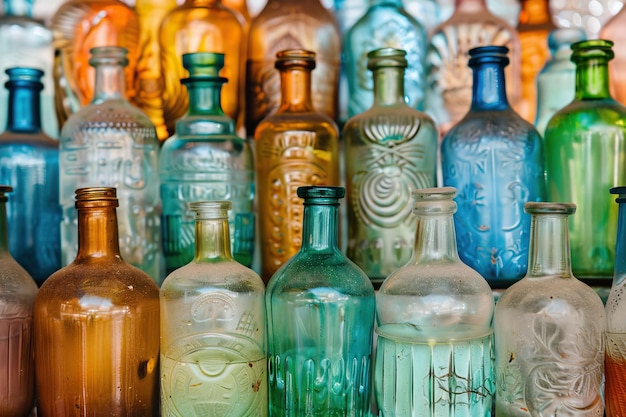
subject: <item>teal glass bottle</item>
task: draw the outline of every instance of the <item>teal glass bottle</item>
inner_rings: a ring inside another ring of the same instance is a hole
[[[183,64],[190,76],[182,80],[189,92],[189,108],[186,115],[176,122],[176,134],[166,140],[161,149],[159,159],[160,192],[162,204],[163,248],[168,273],[190,262],[194,256],[194,215],[188,209],[189,202],[203,200],[230,200],[234,209],[230,212],[231,242],[234,259],[246,266],[250,266],[252,262],[255,235],[254,227],[253,201],[255,193],[252,153],[248,142],[236,135],[234,122],[222,109],[220,96],[222,87],[228,80],[218,75],[224,64],[224,54],[200,52],[182,55]]]
[[[406,263],[409,259],[413,250],[415,219],[411,214],[411,192],[416,189],[434,187],[436,182],[436,169],[438,132],[433,120],[428,115],[410,107],[404,100],[404,76],[407,65],[406,51],[392,48],[383,48],[368,52],[368,68],[371,72],[374,83],[374,104],[368,110],[353,117],[345,124],[344,129],[348,224],[348,257],[364,270],[374,283],[379,283],[392,272]]]
[[[570,201],[576,204],[578,213],[569,224],[572,256],[572,268],[574,275],[582,279],[604,279],[609,285],[614,269],[615,233],[617,226],[617,208],[607,190],[626,183],[626,108],[611,97],[609,90],[608,62],[613,58],[612,41],[598,39],[573,43],[571,60],[576,64],[576,93],[573,101],[554,115],[547,125],[545,136],[548,195],[550,201]]]
[[[304,212],[301,250],[272,276],[266,290],[266,305],[268,317],[268,364],[270,417],[302,416],[346,416],[363,417],[368,415],[370,403],[370,369],[375,306],[374,288],[367,276],[341,253],[338,247],[338,204],[346,191],[341,187],[298,187],[298,196],[304,199]]]
[[[0,136],[0,183],[11,185],[15,191],[12,198],[6,203],[9,226],[9,245],[12,256],[26,269],[40,286],[48,276],[61,268],[61,241],[60,237],[61,211],[59,203],[59,143],[42,132],[40,94],[43,88],[42,80],[43,72],[37,69],[16,67],[6,70],[9,81],[5,84],[9,93],[6,130]]]

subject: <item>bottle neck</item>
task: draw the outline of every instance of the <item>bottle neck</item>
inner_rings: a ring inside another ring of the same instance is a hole
[[[613,285],[616,286],[622,283],[626,277],[626,206],[626,202],[619,203],[618,210],[618,218],[617,233],[616,248],[614,270],[614,280]]]
[[[572,276],[571,267],[567,216],[562,214],[547,215],[532,215],[529,254],[529,264],[527,276],[532,277],[557,276],[564,277],[568,277]]]
[[[7,217],[6,202],[0,202],[0,252],[9,252],[8,237],[8,230]]]
[[[608,65],[608,61],[603,59],[590,59],[576,63],[576,92],[575,97],[577,100],[610,98]]]
[[[6,129],[9,131],[35,133],[41,131],[41,117],[40,94],[41,89],[31,83],[28,86],[27,82],[13,81],[14,85],[9,88],[8,113],[7,118],[7,125]]]
[[[189,104],[188,115],[224,115],[221,103],[222,82],[193,80],[185,83],[187,87],[189,96]]]
[[[438,262],[442,261],[453,262],[459,261],[453,217],[453,212],[448,213],[426,214],[419,214],[417,217],[417,225],[413,258],[411,263],[417,263]]]
[[[478,64],[473,68],[473,89],[471,110],[475,111],[480,110],[502,110],[509,107],[506,91],[504,71],[503,64],[490,62]]]
[[[486,1],[484,0],[455,0],[455,13],[479,13],[487,10]]]
[[[302,251],[315,251],[324,252],[338,250],[338,205],[330,204],[305,204],[304,209],[303,220]]]
[[[196,241],[195,255],[194,262],[212,262],[228,260],[232,259],[230,247],[230,235],[228,219],[226,218],[208,219],[197,220],[195,225]]]
[[[25,16],[31,18],[33,17],[33,2],[28,0],[4,0],[4,14],[14,16]]]
[[[373,72],[374,94],[374,101],[375,105],[392,105],[401,103],[405,103],[404,80],[405,69],[401,67],[386,67],[378,69]]]
[[[106,207],[78,208],[78,247],[77,260],[81,258],[120,258],[118,227],[116,209],[113,205]]]
[[[313,111],[311,95],[311,71],[300,67],[292,67],[280,71],[281,83],[281,102],[280,111],[288,110],[295,111]]]
[[[125,97],[125,74],[123,65],[113,64],[107,64],[103,63],[96,66],[95,71],[96,71],[95,78],[94,96],[92,102],[96,103],[113,99],[120,99]]]

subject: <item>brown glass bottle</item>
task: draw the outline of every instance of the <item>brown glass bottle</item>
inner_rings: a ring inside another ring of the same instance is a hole
[[[303,212],[301,200],[297,195],[297,188],[301,186],[324,185],[339,185],[339,136],[336,124],[330,117],[314,109],[311,96],[311,72],[315,67],[315,53],[304,50],[284,50],[276,55],[275,67],[280,71],[281,102],[278,110],[264,119],[255,131],[258,209],[261,249],[261,275],[266,284],[275,271],[300,250],[301,245]]]
[[[38,413],[39,417],[83,416],[98,417],[110,416],[141,417],[158,415],[159,295],[159,289],[147,274],[125,262],[120,256],[116,210],[118,203],[115,188],[85,188],[76,190],[76,206],[78,213],[79,250],[74,262],[53,274],[42,286],[35,301],[34,314],[36,381],[39,402]]]

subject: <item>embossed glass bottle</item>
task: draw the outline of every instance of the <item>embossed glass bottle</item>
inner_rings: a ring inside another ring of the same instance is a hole
[[[257,204],[261,249],[261,275],[266,283],[276,270],[299,251],[302,241],[301,227],[303,211],[296,194],[296,187],[310,185],[339,185],[339,134],[335,123],[327,116],[314,110],[311,94],[311,73],[316,64],[315,53],[303,50],[288,50],[277,53],[275,66],[281,73],[281,107],[262,121],[255,132],[255,160],[257,187]]]
[[[16,67],[5,70],[10,80],[5,84],[9,92],[6,130],[0,136],[0,183],[12,185],[16,191],[7,205],[7,214],[9,222],[9,245],[12,255],[18,263],[24,267],[40,286],[48,276],[61,268],[61,246],[60,237],[61,211],[59,203],[59,142],[50,138],[42,132],[40,112],[40,93],[43,88],[42,80],[43,72],[37,69]]]
[[[75,261],[52,275],[40,288],[34,303],[34,322],[38,415],[45,417],[62,417],[73,415],[100,417],[111,416],[156,416],[159,409],[158,386],[159,334],[159,289],[147,274],[125,262],[120,254],[116,209],[118,202],[115,188],[84,188],[76,190],[76,208],[78,212],[78,234],[79,248]]]
[[[527,276],[503,292],[496,305],[494,319],[496,363],[496,416],[500,417],[541,415],[548,416],[563,415],[594,417],[603,415],[604,407],[601,395],[604,353],[603,336],[606,327],[603,303],[594,290],[574,277],[571,270],[567,218],[575,212],[575,205],[571,203],[530,203],[525,204],[525,211],[532,216]]]
[[[401,417],[490,416],[494,392],[492,334],[491,323],[494,307],[493,293],[487,282],[474,270],[463,263],[458,257],[453,218],[457,206],[453,199],[457,191],[451,187],[419,189],[413,192],[414,203],[413,212],[417,218],[417,230],[415,238],[415,249],[409,262],[388,276],[380,288],[376,299],[377,319],[377,355],[375,363],[375,384],[377,404],[384,417]]]
[[[595,39],[572,44],[572,60],[576,65],[576,91],[574,100],[555,114],[547,125],[545,137],[548,196],[551,201],[571,201],[577,205],[578,215],[569,223],[571,243],[573,273],[578,277],[586,279],[603,278],[608,281],[612,275],[614,266],[615,232],[617,225],[617,207],[606,190],[626,183],[626,108],[612,98],[609,91],[608,63],[613,56],[611,41]]]
[[[267,360],[265,346],[265,311],[263,282],[256,273],[236,262],[231,255],[228,216],[232,204],[227,201],[193,202],[188,206],[195,215],[195,256],[191,262],[168,275],[161,287],[161,392],[162,414],[169,417],[222,416],[259,417],[267,416]]]
[[[166,140],[161,149],[159,159],[160,192],[162,204],[163,247],[168,273],[190,262],[194,256],[194,219],[188,208],[190,202],[201,200],[229,199],[234,208],[230,213],[231,243],[235,260],[249,267],[252,262],[255,235],[253,210],[254,186],[253,156],[249,144],[235,134],[234,122],[222,111],[220,99],[221,86],[228,80],[217,75],[224,64],[224,54],[205,52],[182,55],[183,64],[189,72],[189,77],[182,80],[189,90],[189,108],[187,114],[178,121],[175,135]]]
[[[158,174],[157,168],[159,145],[154,126],[146,115],[127,101],[124,94],[124,67],[127,63],[125,49],[117,47],[93,48],[90,62],[96,70],[95,94],[92,102],[70,117],[63,127],[60,142],[60,202],[63,212],[61,231],[62,253],[62,264],[67,265],[74,259],[78,245],[76,232],[77,218],[73,203],[73,192],[78,188],[94,186],[115,186],[120,199],[119,220],[119,230],[121,253],[125,260],[147,273],[158,283],[163,279],[162,266]]]
[[[225,7],[220,0],[187,0],[169,13],[163,20],[160,31],[161,69],[165,86],[163,96],[164,116],[170,135],[175,132],[176,122],[184,115],[189,105],[188,96],[184,91],[180,81],[186,74],[182,61],[182,54],[198,52],[211,52],[227,54],[222,74],[230,81],[222,88],[222,104],[224,112],[237,123],[243,107],[243,76],[246,40],[243,17],[235,10]]]
[[[266,289],[266,305],[268,317],[268,362],[270,417],[300,416],[364,417],[369,415],[370,397],[370,369],[375,309],[375,291],[366,274],[344,256],[338,248],[338,203],[345,193],[343,187],[298,187],[298,197],[304,198],[304,217],[302,221],[302,246],[299,252],[274,274]]]
[[[12,191],[11,187],[0,184],[0,352],[2,356],[0,363],[0,416],[25,417],[30,415],[34,405],[35,394],[34,373],[35,369],[32,340],[33,305],[37,291],[37,286],[31,276],[16,261],[9,252],[9,228],[7,224],[6,194]]]
[[[495,288],[505,288],[526,274],[528,255],[528,243],[527,238],[530,228],[530,217],[522,215],[524,202],[545,200],[544,154],[542,140],[536,129],[511,109],[508,103],[505,89],[504,68],[508,63],[506,46],[489,46],[471,49],[469,64],[474,73],[472,108],[463,119],[449,131],[443,140],[441,149],[443,180],[443,185],[455,187],[458,191],[457,201],[459,208],[454,217],[460,257],[466,264],[475,269]]]
[[[624,6],[621,11],[607,22],[603,27],[600,33],[600,38],[610,40],[614,42],[614,58],[609,64],[610,81],[611,93],[616,100],[626,105],[626,35],[624,29],[626,26],[626,9]]]
[[[364,270],[373,282],[381,282],[385,277],[408,261],[413,250],[415,217],[411,215],[411,191],[435,186],[438,131],[432,119],[427,115],[408,106],[404,100],[404,73],[407,63],[405,51],[391,48],[381,48],[368,53],[368,69],[372,71],[374,83],[374,105],[366,111],[350,119],[344,127],[346,182],[348,197],[348,257]]]
[[[341,51],[341,40],[338,25],[331,11],[327,9],[317,0],[269,0],[260,13],[252,20],[248,37],[246,81],[246,133],[249,138],[255,135],[256,127],[262,120],[281,106],[281,86],[279,72],[274,69],[275,58],[277,53],[283,50],[298,49],[315,51],[317,68],[312,75],[312,105],[315,110],[328,116],[336,122],[338,118],[338,97]]]

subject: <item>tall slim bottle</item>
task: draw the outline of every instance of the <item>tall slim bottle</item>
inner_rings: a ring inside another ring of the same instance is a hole
[[[44,417],[63,417],[74,415],[97,417],[114,416],[157,416],[159,409],[158,383],[159,335],[159,289],[148,275],[124,261],[120,252],[116,209],[118,202],[115,188],[84,188],[76,190],[76,208],[78,212],[78,233],[79,249],[75,261],[53,274],[41,287],[34,304],[34,322],[38,415]]]
[[[29,416],[34,406],[35,394],[35,366],[34,362],[32,321],[33,317],[33,306],[37,292],[37,285],[27,271],[18,264],[9,252],[9,247],[6,203],[8,199],[6,194],[13,190],[10,186],[0,185],[0,354],[2,358],[0,365],[0,416],[25,417]]]
[[[410,107],[405,101],[404,84],[404,75],[407,64],[406,51],[392,48],[383,48],[368,52],[368,68],[372,73],[374,84],[374,104],[368,110],[349,119],[344,128],[346,178],[348,209],[348,257],[364,270],[373,281],[378,283],[409,260],[413,249],[415,217],[411,215],[411,192],[416,189],[434,187],[436,182],[436,162],[438,142],[438,131],[432,119],[427,115]]]
[[[281,76],[281,105],[278,110],[264,119],[255,131],[255,158],[257,193],[258,197],[257,204],[261,249],[261,275],[265,282],[288,260],[298,252],[302,243],[301,227],[303,212],[296,193],[297,187],[309,185],[339,185],[339,135],[337,127],[333,120],[314,109],[311,93],[311,72],[316,67],[315,53],[303,50],[286,50],[277,53],[275,65]]]
[[[61,246],[60,235],[61,209],[59,203],[59,142],[42,133],[40,95],[43,88],[42,80],[43,74],[39,69],[17,67],[5,70],[9,80],[5,85],[9,93],[7,106],[8,112],[6,129],[0,136],[0,183],[11,185],[15,190],[13,197],[6,205],[9,227],[9,247],[12,255],[21,266],[26,269],[39,285],[49,276],[61,267]]]
[[[266,290],[266,305],[268,316],[268,364],[270,417],[303,416],[364,417],[369,415],[370,397],[370,371],[375,305],[374,289],[366,274],[344,256],[338,248],[338,206],[345,193],[343,187],[298,187],[298,197],[304,198],[304,216],[302,220],[302,246],[299,252],[273,275]]]
[[[147,115],[129,103],[125,97],[125,83],[124,68],[128,62],[125,49],[117,47],[93,48],[90,63],[96,69],[95,94],[91,103],[70,117],[62,129],[60,147],[60,202],[63,212],[61,232],[62,252],[62,264],[67,265],[75,258],[78,245],[77,238],[77,217],[73,205],[74,189],[95,186],[116,187],[120,200],[119,221],[120,249],[125,260],[147,273],[159,284],[163,278],[162,267],[158,174],[158,158],[159,144],[155,129]]]
[[[223,85],[228,80],[218,75],[226,60],[223,54],[201,52],[182,55],[183,64],[189,72],[189,77],[182,80],[189,93],[189,108],[187,114],[177,122],[176,134],[165,141],[159,155],[160,194],[162,203],[163,249],[168,273],[190,262],[194,256],[194,218],[188,207],[189,203],[200,200],[229,199],[234,209],[230,211],[231,245],[235,259],[247,267],[251,265],[254,251],[255,227],[253,204],[255,189],[252,151],[247,141],[236,135],[234,122],[222,111],[220,97]]]
[[[554,417],[565,414],[582,417],[603,416],[604,408],[602,396],[604,348],[603,339],[606,327],[603,303],[595,291],[572,275],[568,234],[568,217],[577,209],[573,203],[530,203],[525,204],[525,210],[532,218],[528,271],[524,278],[507,289],[500,297],[495,307],[494,324],[496,363],[496,417],[550,416]]]
[[[492,333],[491,323],[494,307],[493,293],[485,280],[474,270],[463,263],[458,257],[453,215],[456,210],[455,189],[450,187],[415,189],[413,211],[417,218],[415,249],[409,262],[389,275],[380,287],[377,297],[377,343],[375,367],[375,386],[377,403],[383,417],[438,417],[466,415],[488,417],[491,413],[494,391]]]
[[[599,35],[603,39],[607,39],[614,42],[614,48],[615,58],[609,63],[610,83],[611,91],[614,98],[621,103],[626,105],[626,36],[623,30],[626,24],[626,7],[622,7],[622,10],[608,21],[603,27]]]
[[[612,98],[609,91],[608,62],[613,58],[612,41],[598,39],[574,43],[571,60],[576,64],[576,91],[574,100],[554,115],[547,126],[545,135],[548,194],[550,201],[572,201],[577,205],[578,213],[569,224],[571,243],[573,273],[580,278],[602,278],[608,281],[613,274],[615,253],[615,232],[617,225],[617,207],[606,190],[626,183],[626,108]]]

